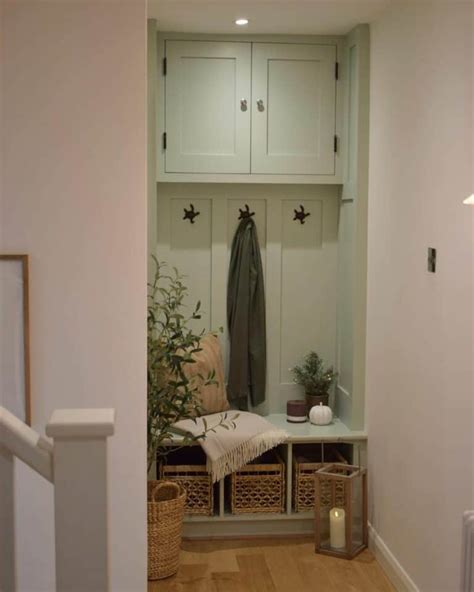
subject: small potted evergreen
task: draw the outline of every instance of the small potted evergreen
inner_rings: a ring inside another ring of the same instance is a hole
[[[291,369],[294,376],[294,382],[303,386],[305,390],[307,407],[309,411],[313,406],[320,404],[328,405],[329,397],[329,391],[337,376],[337,374],[332,367],[325,368],[323,360],[316,352],[312,351],[306,355],[302,364]]]

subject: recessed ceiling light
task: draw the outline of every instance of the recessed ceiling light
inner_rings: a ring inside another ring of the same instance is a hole
[[[469,205],[474,205],[474,194],[472,194],[463,201],[464,204]]]
[[[249,20],[245,18],[240,18],[235,20],[235,24],[239,26],[243,26],[248,24],[249,22]]]

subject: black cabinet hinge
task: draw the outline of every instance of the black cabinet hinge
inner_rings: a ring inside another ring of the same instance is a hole
[[[335,79],[338,80],[339,80],[339,62],[336,62],[335,65]]]
[[[166,150],[167,148],[167,134],[165,131],[163,134],[163,150]]]
[[[166,76],[167,74],[167,59],[165,56],[163,59],[163,67],[162,65],[163,71],[163,75]]]
[[[334,153],[337,153],[338,151],[338,137],[336,134],[334,137]]]

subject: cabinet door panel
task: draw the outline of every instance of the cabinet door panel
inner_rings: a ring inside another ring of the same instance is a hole
[[[252,94],[252,173],[271,174],[322,174],[331,175],[335,173],[334,141],[336,110],[336,86],[335,75],[336,47],[316,45],[268,44],[254,43],[253,47]]]
[[[244,43],[186,41],[166,41],[167,66],[166,87],[166,121],[167,147],[165,155],[166,172],[215,173],[250,173],[250,108],[241,109],[241,99],[250,100],[251,44]]]

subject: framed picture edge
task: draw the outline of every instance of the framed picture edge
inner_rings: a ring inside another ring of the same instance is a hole
[[[30,358],[30,337],[29,292],[29,256],[26,254],[0,254],[0,261],[19,261],[22,265],[23,289],[23,343],[25,394],[25,421],[27,425],[31,426],[32,416],[31,393]]]

